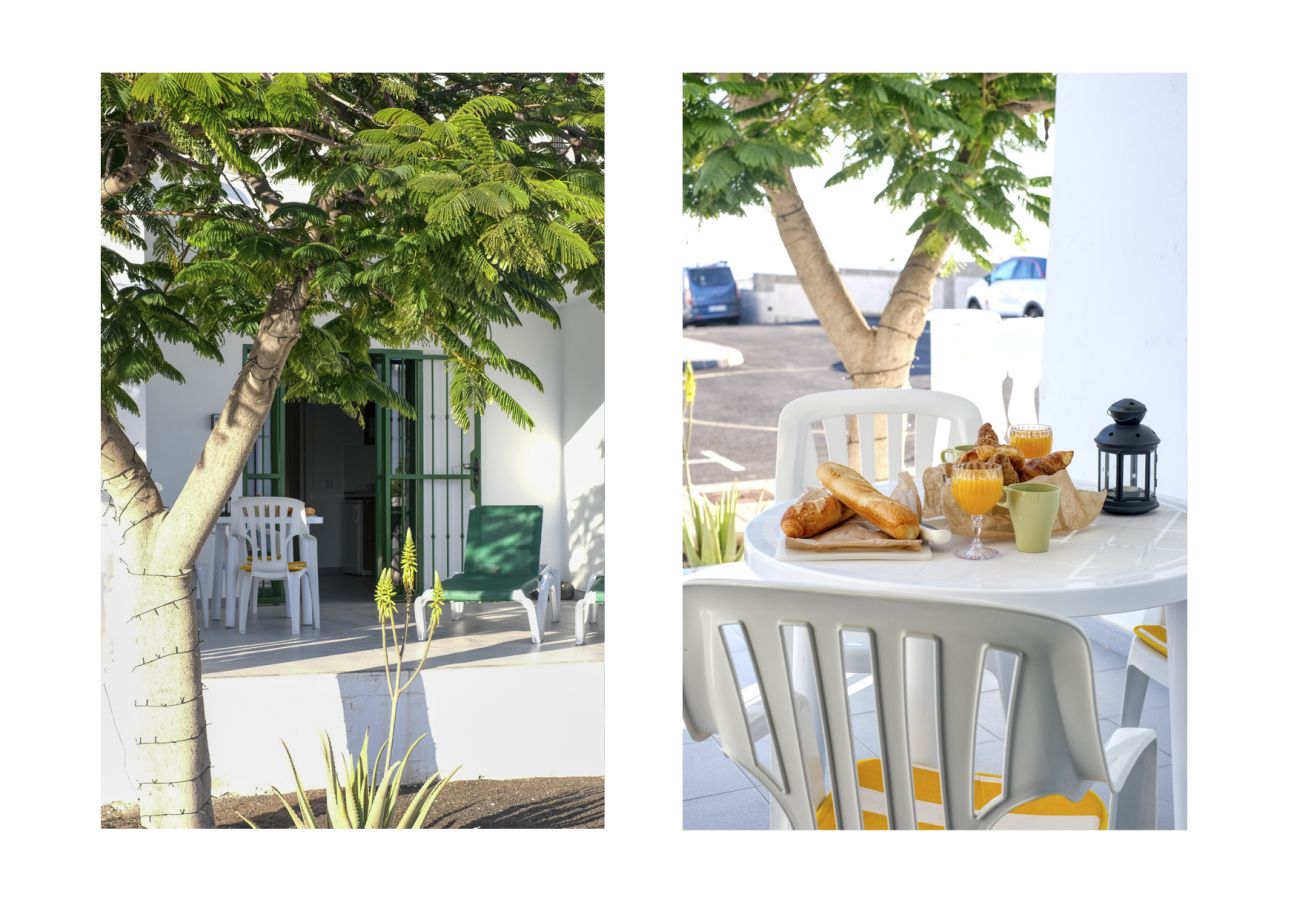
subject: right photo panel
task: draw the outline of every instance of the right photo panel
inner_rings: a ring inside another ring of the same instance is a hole
[[[682,79],[683,828],[688,829],[1186,829],[1187,816],[1187,76],[1179,73],[754,73],[685,74]]]

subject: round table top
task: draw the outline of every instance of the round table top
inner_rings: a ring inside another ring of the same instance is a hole
[[[745,529],[745,560],[760,580],[795,584],[888,591],[900,596],[916,595],[944,599],[971,599],[1039,610],[1065,616],[1091,616],[1146,609],[1187,599],[1187,511],[1184,502],[1162,498],[1156,511],[1134,516],[1102,514],[1086,528],[1053,536],[1047,553],[1020,553],[1010,538],[984,541],[1002,554],[993,560],[970,561],[958,558],[952,553],[972,540],[956,533],[948,544],[933,549],[929,560],[778,560],[777,549],[785,538],[778,525],[783,512],[793,501],[778,502],[752,520]]]

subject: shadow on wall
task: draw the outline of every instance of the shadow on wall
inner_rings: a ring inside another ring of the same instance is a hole
[[[603,437],[595,449],[596,463],[600,470],[600,477],[583,490],[570,494],[567,500],[569,561],[574,587],[579,590],[584,589],[591,575],[603,572],[605,567],[604,549],[605,489],[603,477],[604,451]]]
[[[359,757],[368,731],[370,764],[382,769],[381,747],[387,735],[390,700],[384,673],[380,672],[346,673],[336,676],[342,711],[347,750],[355,760]],[[424,738],[411,754],[403,774],[402,784],[418,783],[437,771],[437,753],[431,733],[431,724],[423,677],[417,677],[403,693],[400,699],[394,733],[393,762],[399,762],[416,738],[423,734]],[[409,677],[415,661],[408,660],[401,675],[404,680]],[[336,765],[342,765],[337,757],[344,748],[335,744]],[[408,653],[421,645],[413,640],[408,646]]]

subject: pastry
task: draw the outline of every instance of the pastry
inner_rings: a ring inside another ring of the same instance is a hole
[[[1053,474],[1067,467],[1072,460],[1073,451],[1057,451],[1042,457],[1038,457],[1026,460],[1024,464],[1024,471],[1028,478]]]

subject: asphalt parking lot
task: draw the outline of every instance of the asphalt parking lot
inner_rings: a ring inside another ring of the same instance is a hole
[[[744,354],[742,366],[699,371],[690,460],[692,481],[698,486],[770,480],[774,477],[778,414],[787,402],[806,394],[850,387],[836,354],[819,323],[691,327],[683,332],[685,337],[732,346]],[[911,372],[912,387],[929,388],[929,329],[928,325],[918,344]]]

